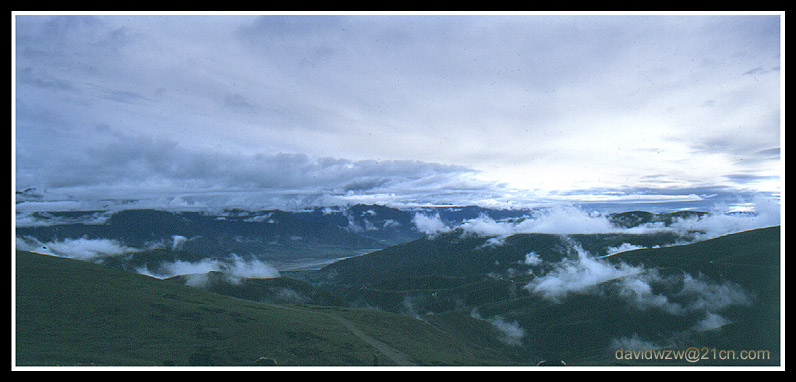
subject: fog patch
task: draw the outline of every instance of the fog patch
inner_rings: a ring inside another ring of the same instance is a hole
[[[543,261],[537,253],[533,251],[527,253],[524,257],[523,263],[530,266],[536,266],[540,265]]]
[[[234,254],[228,258],[222,259],[212,259],[208,258],[193,262],[180,260],[162,263],[156,271],[151,271],[145,267],[138,268],[137,272],[143,274],[162,279],[178,276],[190,275],[189,282],[200,284],[204,282],[201,276],[193,276],[196,275],[205,275],[210,272],[222,272],[228,281],[235,284],[240,283],[243,279],[254,278],[276,278],[280,277],[279,272],[272,266],[266,262],[255,259],[246,259]]]
[[[465,220],[455,225],[449,225],[442,221],[438,215],[415,214],[413,222],[418,231],[430,237],[457,229],[461,230],[464,235],[473,235],[486,237],[503,238],[517,234],[529,234],[533,233],[565,235],[586,234],[642,234],[673,233],[685,238],[689,242],[699,241],[748,230],[780,225],[780,207],[777,201],[766,197],[758,196],[748,203],[744,211],[722,206],[717,207],[706,214],[687,217],[673,217],[670,223],[658,221],[644,223],[634,227],[623,227],[613,223],[609,216],[593,211],[587,211],[577,206],[565,204],[554,205],[529,212],[525,217],[502,220],[496,220],[486,214],[482,214],[475,218]],[[613,248],[614,253],[641,248],[627,243],[623,246]],[[491,244],[500,244],[496,241]]]
[[[621,263],[612,263],[593,256],[575,243],[570,243],[571,249],[575,254],[553,265],[551,270],[535,278],[524,286],[528,291],[554,303],[561,303],[569,296],[575,294],[601,295],[618,298],[632,308],[639,311],[651,309],[659,309],[669,314],[681,316],[690,313],[714,314],[732,306],[748,306],[752,304],[753,295],[738,285],[729,282],[717,283],[702,275],[680,274],[663,276],[656,270]]]
[[[578,293],[591,293],[600,285],[612,280],[619,280],[630,275],[640,275],[644,273],[644,269],[628,265],[623,263],[616,265],[595,258],[577,244],[571,244],[572,248],[576,253],[576,258],[567,258],[556,264],[552,270],[543,276],[534,279],[524,287],[533,293],[537,294],[550,301],[559,302],[569,294]],[[630,294],[634,288],[631,286]]]
[[[643,249],[647,247],[632,244],[630,243],[623,243],[619,246],[615,247],[608,247],[606,250],[606,256],[609,256],[618,253],[625,252],[638,249]]]
[[[709,331],[718,329],[733,322],[720,315],[716,313],[707,312],[704,318],[700,321],[694,326],[693,330],[700,332]]]
[[[437,234],[450,232],[452,228],[443,222],[438,213],[431,216],[419,213],[416,213],[413,218],[412,221],[418,231],[430,237],[436,236]]]
[[[498,339],[505,344],[513,346],[522,346],[522,341],[526,335],[526,331],[521,327],[517,321],[508,321],[501,316],[496,316],[488,319],[482,318],[477,309],[473,309],[470,315],[471,317],[488,322],[496,329],[498,330],[499,334]]]
[[[662,348],[663,346],[654,343],[643,339],[635,333],[631,335],[612,339],[608,347],[613,350],[629,350],[634,351],[653,350]]]
[[[23,206],[17,204],[16,209],[15,223],[17,227],[39,227],[70,224],[98,225],[105,224],[112,214],[110,211],[100,211],[89,213],[59,214],[55,212],[36,210],[27,211]]]
[[[19,238],[16,238],[16,248],[22,250],[50,255],[54,256],[72,258],[82,260],[99,260],[103,258],[124,255],[130,253],[138,252],[144,250],[139,248],[129,247],[115,240],[107,239],[89,239],[85,237],[76,239],[66,239],[43,243],[35,238],[29,237]]]

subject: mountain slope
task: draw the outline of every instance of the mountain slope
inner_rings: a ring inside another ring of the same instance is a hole
[[[341,365],[389,365],[399,363],[422,365],[452,365],[515,364],[506,357],[500,347],[471,346],[469,342],[428,323],[409,317],[376,311],[337,307],[273,305],[246,301],[87,262],[18,251],[16,255],[15,350],[16,364],[20,366],[67,365],[155,366],[162,365],[220,365],[241,366],[252,365],[262,357],[275,360],[279,365],[318,366]],[[465,318],[470,325],[482,325],[481,335],[486,335],[490,329],[478,321]]]
[[[698,243],[675,245],[677,237],[662,235],[555,235],[521,234],[490,243],[490,237],[463,236],[460,231],[420,240],[334,263],[318,272],[316,284],[359,304],[407,314],[424,314],[427,320],[453,311],[479,317],[515,336],[506,339],[520,344],[527,353],[545,359],[561,359],[572,365],[638,364],[647,366],[658,364],[684,365],[684,361],[643,360],[636,363],[612,358],[618,349],[684,349],[690,347],[725,350],[763,350],[767,358],[752,360],[705,360],[702,365],[771,365],[779,363],[780,271],[780,228],[776,226],[728,235]],[[640,246],[657,248],[638,249],[609,255],[619,248],[635,248]]]

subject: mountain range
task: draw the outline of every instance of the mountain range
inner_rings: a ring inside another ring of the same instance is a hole
[[[305,211],[227,211],[215,214],[138,210],[107,213],[101,211],[40,214],[38,220],[50,222],[17,227],[16,280],[16,353],[18,365],[250,365],[261,356],[282,365],[532,365],[605,366],[780,365],[780,226],[744,231],[703,240],[697,231],[633,230],[648,225],[672,227],[682,219],[704,219],[708,214],[690,211],[665,214],[632,211],[605,217],[618,230],[606,233],[574,233],[478,232],[466,224],[474,221],[520,225],[537,217],[536,212],[453,207],[401,210],[372,204],[343,208],[321,208]],[[693,348],[703,350],[700,360],[633,358],[643,351],[674,351]],[[711,352],[758,350],[756,359],[710,358]],[[419,229],[417,215],[436,217],[442,225],[436,233]],[[95,256],[65,256],[92,242]],[[125,250],[121,253],[100,254],[102,249]],[[183,272],[164,272],[181,264]],[[97,248],[97,242],[115,246]]]

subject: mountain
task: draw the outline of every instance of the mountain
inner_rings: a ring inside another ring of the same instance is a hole
[[[480,318],[505,329],[524,350],[543,359],[565,360],[568,365],[685,365],[685,360],[633,360],[614,358],[618,350],[685,349],[692,347],[739,351],[754,349],[764,351],[767,358],[752,360],[702,360],[701,365],[769,365],[779,363],[779,244],[780,230],[778,226],[728,235],[702,242],[681,245],[681,238],[668,234],[622,235],[568,235],[522,234],[510,236],[499,242],[457,231],[407,243],[328,265],[317,273],[314,283],[361,306],[371,306],[389,311],[430,317],[454,311]],[[643,248],[614,253],[619,248]]]
[[[388,245],[394,245],[422,238],[424,234],[417,230],[414,221],[416,214],[435,215],[440,217],[441,222],[451,226],[456,226],[465,221],[483,216],[487,216],[495,220],[526,217],[533,211],[526,209],[495,209],[473,206],[444,206],[422,207],[400,209],[379,205],[357,204],[352,206],[342,207],[328,207],[296,212],[297,216],[310,221],[329,223],[366,237],[376,240]]]
[[[142,266],[142,259],[152,260],[149,266],[155,268],[168,259],[228,258],[232,254],[249,258],[255,258],[289,268],[333,261],[338,258],[354,255],[368,250],[386,247],[382,243],[328,223],[306,220],[293,213],[276,210],[253,212],[235,210],[215,215],[193,212],[176,212],[153,210],[124,210],[110,214],[103,219],[94,219],[90,222],[82,222],[76,213],[51,213],[47,215],[55,224],[23,226],[16,228],[17,239],[26,245],[24,249],[48,252],[67,257],[95,257],[100,261],[117,262],[124,258],[130,266]],[[93,253],[84,254],[85,247]]]
[[[352,206],[319,208],[297,211],[265,210],[261,211],[229,210],[217,212],[182,212],[147,209],[130,209],[118,211],[62,211],[40,212],[17,216],[16,238],[22,249],[111,263],[126,269],[146,268],[157,269],[166,261],[197,261],[201,259],[218,259],[236,255],[268,262],[281,270],[313,269],[337,260],[421,238],[423,234],[416,227],[413,220],[417,212],[442,214],[448,224],[455,225],[467,218],[476,217],[480,214],[499,216],[522,213],[478,208],[441,207],[405,210],[376,205],[357,204]]]
[[[780,226],[734,233],[701,242],[690,232],[648,230],[648,226],[669,227],[680,219],[705,219],[701,211],[662,214],[634,211],[606,216],[615,227],[645,229],[598,234],[569,234],[519,233],[500,236],[473,227],[525,227],[546,215],[527,211],[456,207],[433,207],[402,210],[382,206],[360,205],[289,212],[229,210],[213,214],[148,210],[64,212],[41,213],[36,223],[17,226],[17,245],[65,257],[71,255],[89,262],[16,251],[17,360],[20,365],[120,365],[203,364],[248,365],[263,356],[284,365],[531,365],[539,363],[576,365],[778,365],[780,357]],[[698,361],[632,358],[646,351],[676,351],[690,348],[705,350]],[[432,217],[447,228],[426,237],[416,228],[416,214]],[[757,359],[706,359],[720,351],[760,350]]]
[[[668,213],[658,214],[645,211],[631,211],[609,214],[607,217],[609,221],[618,226],[625,228],[632,228],[653,223],[661,223],[665,226],[669,226],[676,221],[686,219],[699,219],[707,215],[707,212],[685,210]]]
[[[496,331],[489,324],[458,314],[437,317],[428,321],[374,310],[343,307],[283,304],[278,305],[248,301],[88,262],[18,251],[15,258],[16,268],[15,360],[17,366],[255,366],[260,364],[286,366],[457,365],[518,365],[535,361],[494,339]]]
[[[449,287],[462,283],[466,284],[475,280],[518,277],[523,277],[532,266],[525,262],[528,253],[534,253],[547,265],[563,260],[568,255],[573,239],[594,253],[605,254],[607,250],[625,245],[650,247],[673,244],[681,238],[675,234],[665,233],[647,235],[617,234],[589,234],[564,236],[555,234],[519,234],[510,236],[500,243],[495,243],[488,237],[467,234],[459,229],[454,231],[393,246],[361,256],[348,258],[329,265],[321,269],[315,277],[320,280],[329,280],[329,284],[338,289],[362,290],[366,288],[380,289],[383,284],[405,283],[407,279],[428,282],[432,279],[445,280],[437,282]]]
[[[73,223],[17,228],[17,236],[31,236],[42,242],[84,237],[113,239],[131,247],[144,247],[163,242],[171,247],[175,236],[189,239],[181,246],[186,250],[204,253],[212,256],[233,253],[246,254],[267,250],[270,245],[296,245],[301,242],[310,245],[326,245],[350,248],[378,248],[380,244],[332,225],[300,219],[293,214],[277,210],[254,212],[230,211],[226,214],[212,215],[195,212],[174,212],[154,210],[123,210],[113,214],[102,224]]]

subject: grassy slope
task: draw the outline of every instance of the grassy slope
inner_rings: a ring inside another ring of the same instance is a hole
[[[245,366],[262,357],[274,358],[280,366],[372,365],[378,353],[329,314],[344,317],[370,335],[408,355],[418,365],[495,363],[479,348],[471,349],[468,344],[425,322],[409,317],[368,310],[325,307],[268,305],[236,299],[148,277],[90,263],[18,251],[16,257],[16,360],[17,366],[78,365],[147,366],[205,364]],[[390,365],[389,360],[379,356],[379,365]]]
[[[463,277],[422,276],[422,272],[432,272],[432,266],[417,263],[437,257],[443,262],[450,259],[469,265],[475,256],[504,255],[500,264],[512,264],[530,249],[539,250],[542,257],[549,254],[532,246],[540,240],[546,239],[540,247],[559,245],[554,236],[532,235],[519,235],[506,240],[506,244],[491,251],[470,249],[479,245],[462,240],[417,241],[338,263],[327,268],[338,270],[344,281],[359,281],[365,288],[355,285],[354,291],[367,303],[400,311],[405,297],[425,291],[428,309],[434,299],[460,300],[476,308],[483,317],[499,316],[509,322],[517,321],[526,332],[526,350],[530,357],[565,359],[570,365],[608,365],[620,363],[606,349],[611,339],[637,334],[652,341],[665,343],[677,336],[690,335],[692,326],[703,318],[703,311],[681,316],[668,315],[659,310],[630,310],[626,301],[615,296],[585,295],[572,295],[562,303],[551,303],[538,296],[519,293],[513,298],[509,292],[510,281],[516,281],[515,285],[526,285],[526,279],[474,281]],[[770,361],[740,362],[716,361],[715,365],[746,364],[777,364],[779,357],[779,275],[780,227],[772,227],[740,233],[692,244],[626,252],[605,258],[605,261],[620,261],[656,269],[663,275],[680,275],[686,272],[696,278],[702,275],[717,285],[727,282],[741,286],[753,295],[753,306],[736,308],[725,312],[734,323],[717,330],[698,333],[677,342],[691,346],[707,346],[721,350],[770,350]],[[613,240],[610,236],[591,235],[578,238],[585,248],[595,247],[602,240]],[[494,256],[481,263],[486,266],[496,264]],[[623,243],[629,236],[621,236],[612,246]],[[371,277],[371,271],[383,274],[382,278]],[[428,315],[425,319],[432,320],[442,315]],[[649,367],[653,362],[645,361],[637,363]],[[452,309],[449,303],[438,311]],[[455,269],[453,264],[445,270]]]
[[[744,313],[743,320],[722,328],[720,338],[708,338],[712,333],[708,332],[703,340],[707,343],[715,343],[718,349],[763,350],[771,351],[771,362],[748,362],[752,364],[776,364],[780,356],[780,289],[781,285],[780,272],[780,242],[781,228],[776,226],[742,232],[688,245],[651,249],[644,249],[626,252],[610,257],[611,261],[621,261],[633,264],[641,264],[659,269],[664,273],[688,272],[695,275],[702,274],[716,280],[731,282],[742,286],[753,293],[754,305]]]

